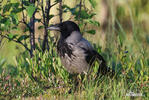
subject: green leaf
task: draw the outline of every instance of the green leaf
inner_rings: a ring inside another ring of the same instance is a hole
[[[10,3],[8,4],[6,4],[3,8],[3,13],[4,13],[8,12],[11,8],[12,4]]]
[[[43,29],[45,27],[41,25],[41,26],[38,27],[38,29]]]
[[[18,16],[16,14],[12,14],[10,15],[11,17],[12,23],[16,25],[19,23],[18,20]]]
[[[12,29],[13,30],[18,30],[18,27],[17,26],[13,26]]]
[[[71,8],[69,9],[72,14],[75,15],[79,12],[76,11],[76,6],[75,8]]]
[[[36,8],[34,5],[35,4],[30,4],[30,5],[26,7],[28,16],[31,18]]]
[[[18,8],[20,3],[11,3],[13,8]]]
[[[93,18],[96,14],[97,13],[91,13],[89,18]]]
[[[37,19],[37,18],[33,21],[37,22],[41,22],[41,19]]]
[[[29,30],[29,28],[27,27],[25,27],[23,31],[24,32],[30,31]]]
[[[70,9],[70,7],[69,6],[64,4],[63,6],[62,4],[62,9],[66,9],[64,8]]]
[[[62,9],[65,9],[62,11],[67,12],[68,9],[73,15],[74,15],[78,16],[79,12],[75,10],[80,6],[76,5],[75,7],[71,8],[69,6],[65,5],[64,6],[63,4]]]
[[[49,16],[49,19],[53,18],[55,16],[53,14]]]
[[[80,13],[80,18],[85,19],[86,19],[90,18],[90,16],[87,12],[86,10],[82,10]],[[79,12],[75,12],[76,18],[77,20]]]
[[[95,30],[89,30],[85,32],[95,35],[94,34],[97,32]]]
[[[8,38],[11,39],[13,39],[13,34],[8,34]]]
[[[0,59],[1,60],[0,63],[0,67],[1,69],[6,62],[6,59]]]
[[[62,8],[64,13],[68,11],[69,9],[70,11],[70,7],[64,4],[63,6],[62,4]]]
[[[95,0],[89,0],[89,1],[93,8],[95,8],[96,4],[97,4]]]
[[[87,21],[91,24],[92,24],[99,27],[100,25],[101,24],[97,21],[91,20]]]
[[[7,35],[9,39],[9,40],[13,40],[14,39],[19,35],[15,34],[9,33],[11,34],[7,34]]]
[[[20,3],[12,3],[12,9],[11,13],[15,13],[14,14],[18,13],[22,11],[22,8],[19,8]],[[24,8],[23,7],[23,9],[24,9]]]
[[[30,5],[30,2],[23,0],[23,5],[28,6]]]
[[[29,36],[29,35],[22,35],[16,40],[19,41],[25,40],[30,37]]]
[[[22,10],[22,8],[16,8],[18,9],[14,9],[10,12],[12,13],[16,13],[14,14],[21,12]]]
[[[55,0],[55,2],[60,2],[60,0]]]
[[[1,30],[9,30],[10,28],[11,22],[10,17],[5,17],[0,20],[1,26]]]

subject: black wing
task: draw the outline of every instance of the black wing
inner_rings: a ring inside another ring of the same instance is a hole
[[[99,60],[101,62],[99,66],[97,75],[99,75],[101,73],[103,75],[110,75],[108,76],[113,77],[115,74],[115,72],[106,65],[106,61],[104,59],[97,51],[93,50],[89,51],[91,50],[86,50],[85,48],[81,48],[84,49],[87,56],[86,55],[86,59],[87,63],[91,66],[96,60]]]

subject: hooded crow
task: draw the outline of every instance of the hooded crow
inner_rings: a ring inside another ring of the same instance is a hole
[[[60,32],[60,39],[58,40],[57,49],[58,54],[60,57],[62,63],[64,67],[69,73],[74,74],[87,74],[90,69],[92,64],[97,60],[101,63],[100,64],[98,70],[98,74],[101,73],[102,75],[106,75],[107,74],[111,76],[115,75],[114,74],[114,71],[113,71],[109,68],[106,66],[106,63],[102,56],[96,51],[94,49],[90,43],[84,38],[82,36],[80,32],[80,30],[77,24],[71,21],[66,21],[55,25],[53,25],[47,28],[47,29],[52,30],[56,30]]]

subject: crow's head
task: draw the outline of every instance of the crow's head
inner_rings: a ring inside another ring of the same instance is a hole
[[[52,25],[46,29],[60,31],[61,32],[61,36],[64,38],[66,38],[70,35],[71,35],[72,32],[76,31],[80,32],[80,30],[77,24],[71,21],[67,21],[63,22],[59,24]]]

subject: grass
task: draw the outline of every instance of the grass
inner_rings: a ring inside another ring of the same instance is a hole
[[[132,48],[131,43],[127,46],[124,42],[119,40],[118,43],[118,48],[114,47],[109,50],[105,50],[102,54],[106,59],[108,61],[108,65],[115,69],[118,74],[118,79],[111,79],[108,77],[102,76],[96,80],[94,80],[97,65],[95,65],[95,71],[91,73],[91,79],[83,78],[82,76],[78,76],[78,78],[83,81],[79,85],[76,91],[74,89],[75,82],[73,80],[73,76],[68,73],[63,67],[57,54],[55,48],[51,42],[51,47],[50,52],[43,53],[37,50],[36,49],[34,58],[29,58],[28,52],[22,52],[21,56],[17,56],[15,61],[15,65],[8,65],[2,58],[1,61],[0,66],[2,66],[0,70],[0,86],[1,94],[0,99],[9,99],[13,98],[20,99],[26,98],[24,99],[48,99],[52,100],[52,99],[81,100],[99,100],[103,99],[124,100],[138,100],[142,99],[147,100],[148,96],[149,96],[148,91],[148,70],[149,62],[148,53],[145,49],[141,48],[135,52],[131,52]],[[131,96],[127,96],[131,92],[142,95],[143,96],[137,96],[135,97]],[[101,51],[100,47],[96,46],[97,51]],[[68,93],[70,89],[75,92]]]

